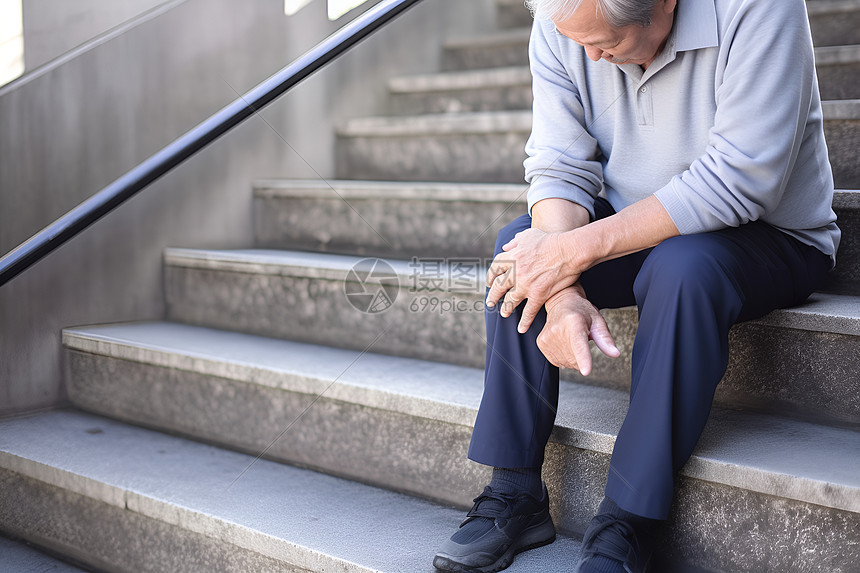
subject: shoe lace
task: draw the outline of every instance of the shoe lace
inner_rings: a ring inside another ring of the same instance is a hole
[[[622,562],[628,571],[635,562],[640,550],[639,543],[634,528],[628,522],[610,515],[603,514],[595,517],[583,541],[583,556],[588,557],[599,555]]]
[[[495,491],[489,486],[486,486],[483,492],[477,497],[473,499],[474,505],[467,514],[466,518],[461,525],[462,526],[478,518],[485,518],[506,520],[512,516],[515,497],[501,492]]]

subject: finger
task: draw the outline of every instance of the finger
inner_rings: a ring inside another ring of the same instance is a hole
[[[512,239],[502,246],[503,251],[508,251],[516,247],[517,245],[519,232],[518,234]]]
[[[608,327],[603,317],[599,315],[593,320],[590,332],[590,337],[595,343],[599,350],[607,356],[614,358],[620,356],[620,351],[615,344]]]
[[[587,330],[576,330],[572,337],[571,344],[572,353],[579,367],[579,371],[583,376],[587,376],[591,373],[592,365],[592,360],[590,348],[588,342],[589,339]]]
[[[527,301],[522,313],[518,327],[518,332],[521,334],[527,332],[533,321],[539,312],[544,303],[540,302],[533,298],[529,298]]]
[[[557,357],[554,351],[554,347],[551,341],[552,339],[552,335],[548,334],[548,330],[549,326],[545,326],[544,328],[538,336],[536,340],[538,348],[547,360],[552,364],[556,366],[559,366]]]
[[[507,272],[512,267],[512,261],[500,259],[501,254],[495,257],[488,268],[487,273],[486,286],[490,288],[497,277]]]
[[[505,273],[506,274],[497,275],[491,284],[490,289],[486,298],[486,305],[491,308],[495,306],[504,295],[513,287],[513,283],[509,279],[509,274]],[[502,310],[505,310],[504,305]],[[508,315],[502,315],[506,317]]]
[[[509,317],[524,299],[515,287],[513,281],[509,281],[511,286],[505,296],[500,309],[500,314],[505,318]]]

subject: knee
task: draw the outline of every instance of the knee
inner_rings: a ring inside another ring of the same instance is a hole
[[[497,237],[494,250],[494,256],[502,252],[502,246],[514,238],[515,235],[521,231],[530,228],[531,224],[531,218],[529,214],[524,214],[515,219],[503,228],[502,228]]]
[[[718,299],[723,300],[737,294],[731,270],[731,258],[724,253],[720,245],[704,235],[691,235],[672,238],[658,245],[647,257],[634,283],[634,291],[637,303],[641,305],[649,294],[660,293],[670,293],[676,298],[692,296],[701,301]]]

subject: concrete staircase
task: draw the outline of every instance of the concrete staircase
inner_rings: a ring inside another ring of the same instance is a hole
[[[391,116],[350,120],[338,130],[336,181],[257,181],[253,188],[257,244],[250,250],[169,249],[164,255],[167,321],[68,328],[64,333],[68,394],[76,409],[0,421],[0,530],[106,571],[430,571],[433,554],[488,479],[488,469],[465,460],[469,437],[481,395],[484,352],[481,277],[498,229],[524,211],[526,186],[522,181],[523,144],[530,128],[530,99],[526,52],[528,16],[519,0],[498,0],[499,34],[444,45],[442,73],[390,80]],[[801,307],[780,311],[733,329],[731,363],[704,436],[682,477],[659,571],[857,573],[860,564],[860,191],[860,86],[860,0],[809,0],[808,5],[816,44],[831,156],[840,189],[834,202],[844,234],[839,266],[826,289]],[[565,371],[557,422],[544,469],[561,535],[555,544],[518,556],[510,572],[570,571],[578,556],[580,536],[601,498],[611,450],[626,408],[636,310],[622,309],[605,313],[624,357],[614,361],[599,358],[589,379]],[[399,285],[390,308],[378,313],[358,312],[364,257],[385,257],[385,285]]]

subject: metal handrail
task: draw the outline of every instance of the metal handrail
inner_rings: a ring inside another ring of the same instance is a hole
[[[308,77],[421,0],[385,0],[333,34],[293,62],[165,147],[161,150],[62,216],[0,259],[0,286],[5,284],[152,183],[249,117],[253,115]]]

